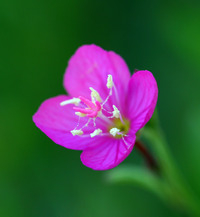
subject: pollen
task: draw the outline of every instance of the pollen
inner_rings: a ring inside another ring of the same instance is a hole
[[[73,104],[77,106],[77,104],[78,106],[81,101],[79,98],[71,98],[73,99],[66,100],[60,103],[61,107],[62,106],[69,104]]]
[[[85,117],[86,115],[86,114],[79,112],[75,112],[75,116],[76,115],[80,117]]]
[[[78,135],[82,135],[83,133],[83,131],[81,130],[71,130],[73,131],[69,131],[71,132],[73,136]]]
[[[111,128],[110,131],[109,131],[111,135],[115,137],[118,133],[119,135],[120,130],[117,128]]]
[[[96,101],[102,102],[102,100],[99,93],[94,89],[92,87],[88,88],[91,90],[91,98],[93,103]]]
[[[102,133],[102,130],[101,129],[97,129],[92,133],[90,134],[91,138],[92,138]]]
[[[113,113],[113,117],[118,118],[120,117],[120,112],[116,106],[114,105],[113,104],[113,109],[114,109]]]
[[[112,75],[109,74],[107,80],[107,84],[106,85],[108,89],[109,87],[109,89],[113,87],[114,84],[113,81]]]

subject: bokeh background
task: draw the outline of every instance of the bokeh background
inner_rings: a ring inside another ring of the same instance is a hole
[[[200,75],[200,1],[176,0],[172,1],[140,0],[142,1],[130,0],[119,1],[115,0],[87,0],[83,1],[79,0],[0,0],[0,149],[0,217],[65,217],[123,217],[186,216],[180,210],[176,210],[163,203],[153,194],[139,187],[128,185],[113,185],[106,182],[104,171],[94,171],[83,166],[79,158],[81,152],[69,150],[55,144],[38,129],[37,129],[32,121],[32,116],[45,99],[65,93],[62,83],[64,73],[68,60],[80,45],[94,43],[108,50],[113,50],[118,53],[126,60],[131,72],[135,69],[147,69],[152,71],[157,80],[159,88],[159,95],[158,108],[162,125],[168,141],[170,150],[181,172],[193,191],[200,197]],[[141,164],[141,158],[136,149],[129,156],[122,164]]]

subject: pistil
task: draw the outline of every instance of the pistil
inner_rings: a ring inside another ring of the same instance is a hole
[[[85,98],[80,96],[79,98],[84,104],[88,106],[88,108],[83,109],[85,108],[73,107],[73,109],[78,112],[79,112],[78,114],[80,117],[80,113],[83,114],[84,114],[88,117],[92,118],[96,118],[98,114],[101,110],[101,105],[99,101],[95,101],[95,103],[94,103],[89,100]]]

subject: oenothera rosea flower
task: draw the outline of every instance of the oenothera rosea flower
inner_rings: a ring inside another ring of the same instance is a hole
[[[136,138],[136,133],[148,122],[152,115],[156,105],[158,93],[157,83],[152,73],[146,70],[135,72],[132,77],[126,64],[122,58],[113,51],[106,51],[95,45],[84,45],[77,50],[70,60],[64,76],[64,86],[69,95],[62,95],[45,100],[32,118],[38,128],[56,143],[69,149],[82,150],[81,156],[81,160],[83,164],[95,170],[104,170],[114,168],[129,155],[133,148]]]

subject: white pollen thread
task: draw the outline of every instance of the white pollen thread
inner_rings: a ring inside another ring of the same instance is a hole
[[[81,130],[86,127],[87,127],[90,122],[92,119],[93,118],[89,118],[87,122],[84,126],[82,126],[80,130]]]
[[[112,97],[112,87],[109,92],[109,94],[105,100],[102,104],[103,107],[104,105],[104,103],[105,105],[110,97],[111,95]]]
[[[93,118],[93,125],[96,129],[96,121],[95,123],[96,119],[97,118]]]
[[[85,117],[86,115],[86,114],[79,112],[75,112],[75,116],[76,115],[80,117]]]
[[[111,95],[112,97],[112,88],[114,85],[112,75],[109,74],[107,80],[107,84],[106,85],[108,89],[110,89],[109,93],[107,97],[103,103],[102,104],[102,108],[104,105],[104,103],[105,105],[110,97]]]
[[[78,98],[71,98],[73,99],[66,100],[60,103],[61,107],[62,106],[69,104],[73,104],[77,106],[78,106],[78,104],[82,101]]]
[[[114,105],[113,104],[113,109],[114,109],[113,113],[113,117],[118,118],[120,118],[120,112],[116,106]]]
[[[102,133],[102,130],[98,128],[99,129],[97,129],[92,133],[90,134],[91,138],[92,138]]]
[[[88,88],[91,90],[91,97],[93,104],[95,101],[96,100],[100,102],[102,102],[102,100],[99,93],[94,89],[91,87]]]
[[[113,128],[111,129],[110,129],[109,133],[113,136],[115,137],[118,133],[119,135],[120,130],[117,128]]]
[[[112,75],[109,74],[107,80],[107,84],[106,85],[108,89],[109,87],[109,89],[113,87],[114,84],[113,81]]]
[[[83,135],[83,131],[81,130],[71,130],[73,131],[69,131],[71,132],[73,136],[78,135]]]

